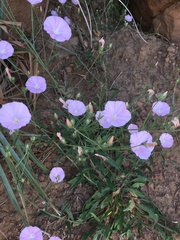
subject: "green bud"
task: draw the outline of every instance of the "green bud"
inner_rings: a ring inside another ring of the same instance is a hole
[[[166,99],[168,91],[167,91],[163,93],[157,93],[156,96],[158,99],[158,101],[162,101]]]
[[[81,93],[77,93],[76,95],[76,99],[79,99],[81,97]]]
[[[86,118],[85,124],[88,125],[91,121],[92,120],[88,118],[87,120]]]
[[[27,152],[30,148],[29,144],[26,144],[27,145],[25,145]]]
[[[5,154],[6,158],[10,158],[12,156],[10,151],[7,151]]]
[[[102,141],[101,137],[99,135],[97,138],[97,142],[100,144]]]
[[[58,116],[55,112],[54,114],[54,117],[57,121],[58,117]]]
[[[36,137],[34,136],[30,138],[30,141],[33,142],[36,140]]]
[[[21,178],[21,183],[25,183],[25,179],[23,178]]]

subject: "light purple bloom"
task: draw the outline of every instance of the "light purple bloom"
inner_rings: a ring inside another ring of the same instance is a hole
[[[72,0],[72,3],[76,5],[80,4],[79,3],[79,0]]]
[[[26,84],[25,84],[27,89],[32,93],[41,93],[45,91],[46,89],[46,81],[43,77],[39,76],[32,76],[27,80]]]
[[[39,227],[33,226],[27,226],[29,227],[25,227],[21,232],[20,235],[19,240],[43,240],[43,237],[41,229],[37,228]]]
[[[56,10],[51,10],[51,15],[54,16],[59,16]]]
[[[68,109],[69,113],[70,113],[74,116],[78,116],[82,115],[86,112],[86,108],[83,102],[82,102],[78,100],[73,100],[69,99],[66,101],[66,105],[63,105],[64,108]]]
[[[57,0],[62,4],[66,3],[67,0]]]
[[[152,109],[153,113],[157,114],[159,116],[164,116],[170,113],[170,107],[167,103],[159,101],[158,102],[154,102],[152,106]]]
[[[127,14],[126,16],[125,14],[125,20],[128,22],[132,22],[133,18],[131,15]]]
[[[128,130],[130,134],[137,133],[138,131],[138,126],[134,124],[130,124],[128,127]]]
[[[152,137],[148,132],[144,131],[142,131],[135,133],[131,134],[130,139],[131,148],[134,153],[141,159],[147,160],[150,156],[152,151],[153,151],[154,147],[152,141]]]
[[[26,0],[33,6],[37,4],[42,2],[42,0]]]
[[[52,238],[51,236],[49,240],[63,240],[61,239],[60,238],[56,236],[52,236]]]
[[[64,19],[68,24],[69,26],[70,24],[70,19],[66,16],[65,15]]]
[[[49,176],[51,180],[52,181],[56,183],[58,183],[62,181],[63,181],[64,177],[65,177],[65,173],[63,169],[60,167],[56,167],[52,168],[52,170],[50,171],[50,175]]]
[[[102,112],[103,116],[106,120],[111,125],[115,127],[120,127],[125,125],[131,118],[131,114],[126,108],[126,104],[124,102],[120,101],[108,101],[105,106],[105,110]]]
[[[57,40],[55,41],[63,42],[70,39],[72,35],[72,33],[71,29],[68,24],[63,18],[56,16],[50,16],[46,18],[44,22],[44,30],[49,34],[51,38]]]
[[[10,43],[4,40],[1,40],[0,43],[0,59],[4,60],[12,56],[14,52],[14,49]]]
[[[159,138],[159,139],[161,143],[162,147],[167,148],[171,148],[174,142],[172,135],[171,135],[167,133],[163,133]]]
[[[95,117],[98,122],[99,122],[100,126],[104,127],[102,128],[107,128],[111,127],[111,123],[109,121],[108,123],[106,119],[103,115],[103,111],[97,111]]]
[[[4,104],[0,110],[0,122],[2,126],[10,130],[16,130],[21,128],[29,123],[31,119],[31,115],[27,107],[24,103],[20,102],[10,102],[12,103],[8,103]]]

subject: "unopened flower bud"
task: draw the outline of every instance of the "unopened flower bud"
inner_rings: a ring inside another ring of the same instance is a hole
[[[89,111],[89,113],[93,113],[93,107],[91,101],[88,105]]]
[[[155,93],[153,89],[148,89],[149,97],[150,99]]]
[[[54,117],[57,121],[58,117],[58,116],[55,112],[54,114]]]
[[[180,125],[179,119],[176,117],[172,120],[170,121],[175,125],[171,127],[174,128],[172,129],[178,128]]]
[[[25,183],[25,178],[21,178],[21,183]]]
[[[8,150],[5,154],[6,158],[10,158],[11,156],[11,152],[9,151]]]
[[[29,144],[26,144],[25,147],[27,151],[31,148],[30,147]]]
[[[107,143],[108,146],[112,146],[114,140],[114,136],[111,136]]]
[[[145,144],[147,148],[148,147],[153,147],[157,146],[157,143],[155,142],[151,142],[153,143],[147,143]]]
[[[65,107],[67,107],[67,103],[61,98],[59,98],[59,101],[64,104],[62,105]]]
[[[72,125],[71,121],[67,118],[66,119],[66,124],[70,129],[72,126]]]
[[[102,158],[105,162],[107,159],[105,156],[99,154],[95,154],[95,156]]]
[[[163,93],[160,93],[156,94],[156,98],[157,97],[159,101],[162,101],[166,99],[168,91],[167,91]]]
[[[103,53],[104,45],[105,45],[105,41],[103,37],[99,40],[100,45],[99,48],[99,52],[100,54]]]
[[[78,156],[81,156],[82,154],[82,147],[78,146]]]
[[[58,138],[59,138],[61,142],[65,144],[66,142],[64,138],[62,137],[60,132],[56,132],[58,133],[56,134]]]
[[[72,135],[74,138],[77,136],[77,131],[74,131]]]
[[[87,126],[91,121],[89,118],[87,118],[85,122]]]
[[[30,138],[31,142],[34,142],[36,139],[36,137],[34,136]]]
[[[76,99],[79,99],[81,97],[81,93],[77,93],[76,95]]]

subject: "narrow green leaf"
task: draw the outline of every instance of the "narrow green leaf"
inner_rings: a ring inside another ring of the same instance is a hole
[[[7,178],[5,174],[1,165],[0,166],[0,176],[2,180],[4,186],[8,194],[10,200],[14,206],[17,212],[21,218],[23,223],[26,225],[27,225],[27,222],[22,213],[21,208],[19,205],[17,200]]]

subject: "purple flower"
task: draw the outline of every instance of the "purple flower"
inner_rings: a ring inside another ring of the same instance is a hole
[[[33,226],[27,226],[29,227],[25,227],[21,232],[20,235],[19,240],[43,240],[43,237],[41,229],[37,228],[39,227]]]
[[[172,135],[171,135],[167,133],[163,133],[159,138],[159,139],[161,143],[162,147],[167,148],[171,148],[174,142]]]
[[[83,102],[82,102],[78,100],[74,100],[68,99],[65,103],[67,104],[62,106],[67,109],[68,109],[69,113],[70,113],[74,116],[78,116],[82,115],[86,112],[86,108]]]
[[[46,81],[43,77],[39,76],[32,76],[27,80],[26,84],[25,84],[27,89],[32,93],[41,93],[45,91],[46,89]]]
[[[10,43],[6,41],[2,40],[0,42],[0,59],[4,60],[12,56],[14,52],[14,49]]]
[[[56,10],[51,10],[51,15],[54,16],[59,16]]]
[[[63,42],[67,40],[69,40],[72,35],[71,29],[68,24],[63,18],[56,16],[50,16],[46,18],[44,22],[44,30],[49,34],[51,38],[57,40],[55,41]]]
[[[97,111],[95,117],[98,122],[99,122],[100,126],[104,127],[102,128],[107,128],[111,127],[111,123],[109,121],[108,123],[106,119],[103,115],[103,111]]]
[[[70,19],[66,16],[65,15],[64,19],[68,24],[69,26],[70,24]]]
[[[51,180],[52,181],[56,183],[58,183],[62,181],[63,181],[64,177],[65,177],[65,173],[63,169],[60,167],[56,167],[52,168],[52,170],[50,171],[50,175],[49,176]]]
[[[170,113],[170,107],[167,103],[159,101],[158,102],[154,102],[152,106],[152,109],[153,113],[157,114],[159,116],[164,116]]]
[[[62,4],[66,3],[67,0],[57,0]]]
[[[26,0],[33,6],[37,4],[42,2],[42,0]]]
[[[102,113],[103,116],[110,125],[116,127],[124,126],[131,118],[131,114],[126,108],[126,104],[124,102],[120,101],[108,101],[105,106],[105,110]]]
[[[51,236],[49,240],[63,240],[61,239],[60,238],[56,236],[52,236],[52,238]]]
[[[125,14],[125,20],[128,22],[132,22],[133,18],[131,15],[127,14],[126,16]]]
[[[134,124],[130,124],[128,127],[128,130],[130,134],[137,133],[138,131],[138,126]]]
[[[147,160],[150,156],[154,148],[152,140],[152,136],[147,132],[145,131],[141,131],[136,133],[131,134],[130,139],[131,148],[134,153],[141,159]]]
[[[14,130],[19,129],[29,123],[31,119],[31,115],[26,105],[20,102],[10,102],[12,103],[8,103],[4,104],[0,110],[0,122],[2,126],[10,130]]]
[[[79,0],[72,0],[72,3],[76,5],[80,4],[79,3]]]

